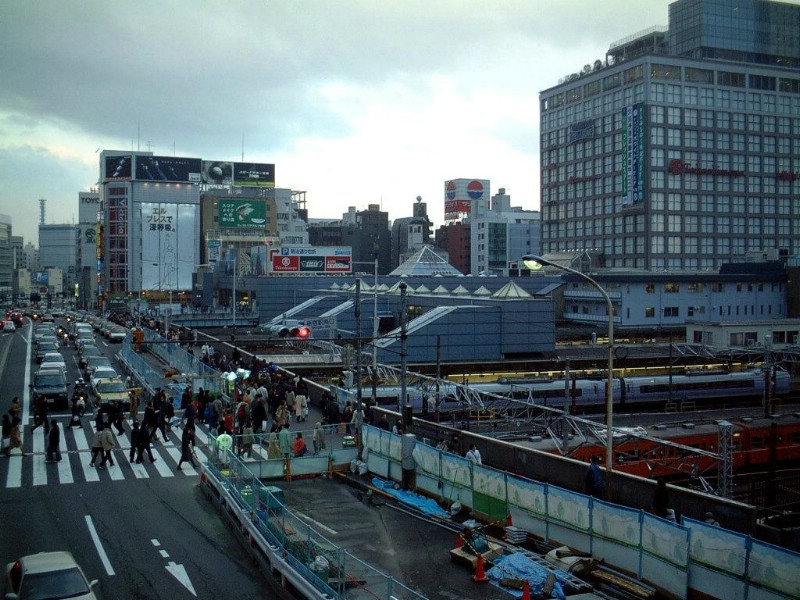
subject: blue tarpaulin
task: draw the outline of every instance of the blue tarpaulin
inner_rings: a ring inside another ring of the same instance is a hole
[[[439,506],[435,500],[420,495],[416,493],[400,489],[395,489],[395,483],[377,478],[372,478],[372,485],[384,492],[395,497],[402,502],[418,509],[426,514],[446,519],[450,519],[451,515]]]
[[[511,589],[500,585],[500,581],[505,578],[528,580],[530,585],[531,596],[543,596],[545,586],[549,573],[554,573],[557,580],[549,597],[561,599],[566,598],[562,587],[558,580],[560,571],[550,571],[536,563],[523,553],[514,553],[499,557],[493,560],[494,566],[486,572],[492,584],[499,587],[517,597],[522,597],[522,590]]]

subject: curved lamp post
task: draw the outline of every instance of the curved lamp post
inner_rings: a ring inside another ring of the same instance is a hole
[[[537,271],[548,266],[579,276],[598,290],[606,302],[608,315],[608,347],[607,370],[606,399],[606,423],[607,427],[606,440],[606,468],[608,475],[613,471],[613,370],[614,352],[613,305],[607,292],[595,279],[575,269],[551,261],[537,255],[526,255],[521,259],[527,269]]]

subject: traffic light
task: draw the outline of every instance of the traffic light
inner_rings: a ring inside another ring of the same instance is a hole
[[[310,328],[300,324],[291,325],[283,324],[277,324],[270,327],[270,333],[279,337],[288,337],[300,339],[308,339],[311,335],[311,330]]]

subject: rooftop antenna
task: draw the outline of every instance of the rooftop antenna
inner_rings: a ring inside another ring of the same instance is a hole
[[[39,200],[40,208],[40,225],[45,225],[46,208],[46,204],[47,200],[43,198]]]
[[[242,148],[241,159],[243,163],[244,161],[244,132],[242,132]]]
[[[140,151],[140,123],[137,122],[137,152]]]

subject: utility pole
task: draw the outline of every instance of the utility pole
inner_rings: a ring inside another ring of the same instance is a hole
[[[398,413],[402,416],[403,407],[406,402],[407,390],[407,294],[407,283],[401,282],[399,286],[401,299],[400,306],[401,313],[400,318],[401,332],[400,336],[401,344],[401,395],[398,401]]]
[[[362,346],[361,341],[361,280],[359,277],[356,281],[355,302],[355,306],[354,313],[356,321],[356,338],[355,342],[356,374],[356,410],[362,411],[362,380],[361,357],[361,350]]]

